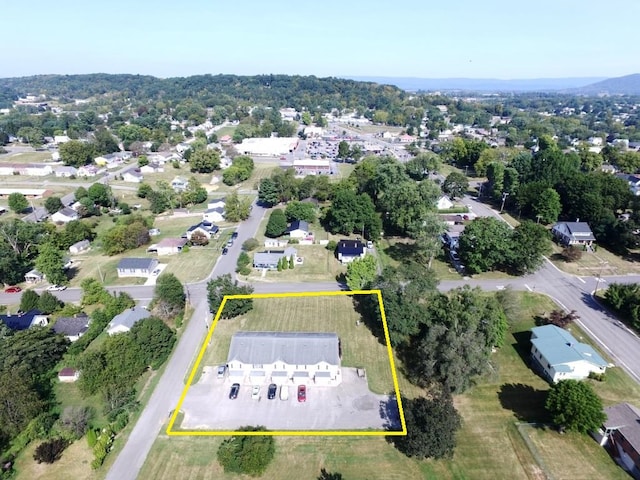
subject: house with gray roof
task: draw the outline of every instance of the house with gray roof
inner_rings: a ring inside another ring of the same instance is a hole
[[[554,237],[560,244],[567,246],[575,245],[578,246],[591,246],[595,239],[595,237],[588,224],[589,223],[576,221],[577,222],[559,222],[554,225],[551,230]]]
[[[230,381],[257,385],[272,383],[280,385],[296,385],[313,383],[318,385],[333,386],[338,385],[341,381],[340,341],[336,333],[290,332],[260,332],[242,331],[234,334],[231,339],[227,363]]]
[[[54,223],[61,223],[65,224],[70,222],[74,220],[78,220],[81,216],[76,211],[69,207],[63,207],[62,209],[54,213],[51,217],[51,221]]]
[[[90,241],[88,240],[84,240],[77,242],[70,246],[68,251],[72,254],[78,254],[87,251],[90,247]]]
[[[290,225],[287,230],[287,232],[291,238],[301,238],[303,239],[309,237],[310,234],[309,223],[303,220],[294,220]]]
[[[601,445],[608,447],[608,451],[625,470],[635,479],[640,479],[640,409],[628,403],[621,403],[603,409],[607,418],[600,431],[594,435],[599,440]]]
[[[60,317],[57,319],[52,327],[55,333],[62,334],[72,342],[77,340],[88,330],[89,324],[89,318],[84,312],[71,317]]]
[[[118,276],[119,278],[128,277],[149,277],[158,265],[158,260],[154,258],[123,258],[118,264],[117,268]]]
[[[115,316],[109,324],[106,332],[110,335],[127,332],[132,328],[134,324],[143,319],[150,317],[152,315],[144,308],[136,306],[136,307],[128,309],[120,314]]]
[[[292,255],[294,258],[294,262],[297,257],[297,249],[290,247],[283,250],[259,252],[254,255],[253,264],[254,268],[262,269],[277,270],[278,264],[283,257],[287,258],[287,261]]]
[[[590,373],[604,374],[609,365],[593,347],[576,340],[571,333],[554,325],[546,325],[538,327],[531,328],[531,357],[534,367],[541,372],[546,379],[553,383],[563,380],[570,379],[581,380],[587,378]]]

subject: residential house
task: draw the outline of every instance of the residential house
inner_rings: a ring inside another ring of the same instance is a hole
[[[158,260],[153,258],[123,258],[117,265],[118,278],[129,277],[149,277],[158,265]]]
[[[336,333],[292,332],[244,332],[240,331],[232,336],[227,359],[227,365],[230,381],[258,385],[274,383],[278,385],[292,384],[297,385],[313,383],[324,386],[334,386],[341,383],[340,341]]]
[[[54,143],[57,145],[71,141],[70,140],[70,138],[66,135],[58,135],[54,136]]]
[[[64,207],[70,207],[76,203],[76,201],[75,194],[72,192],[61,197],[61,201]]]
[[[99,166],[104,167],[108,169],[112,169],[117,167],[127,160],[131,158],[131,152],[116,152],[100,156],[94,159],[94,163]]]
[[[450,200],[448,196],[443,195],[437,200],[436,207],[439,210],[446,210],[451,209],[454,205],[454,203]]]
[[[16,314],[0,314],[0,321],[12,330],[18,331],[27,329],[35,326],[39,326],[43,327],[48,325],[48,317],[38,310],[36,309],[32,309],[25,313],[20,312]]]
[[[180,253],[188,241],[186,238],[163,238],[156,246],[156,251],[158,256],[170,255]]]
[[[128,332],[132,328],[134,324],[141,320],[151,316],[147,310],[137,306],[126,310],[120,314],[115,316],[109,324],[107,328],[107,333],[111,335]]]
[[[78,254],[82,253],[86,251],[90,248],[90,241],[88,240],[84,240],[77,242],[70,246],[68,251],[72,254]]]
[[[45,207],[36,207],[29,214],[21,219],[26,222],[38,223],[44,221],[49,217],[49,214]]]
[[[69,367],[65,367],[58,374],[58,381],[65,383],[71,383],[77,381],[79,378],[80,374],[79,370],[74,369]]]
[[[100,168],[94,165],[85,165],[78,168],[77,176],[80,177],[91,177],[95,176],[104,171],[104,168]]]
[[[140,183],[143,181],[143,177],[142,173],[139,172],[141,171],[136,171],[136,169],[132,169],[125,171],[122,175],[122,177],[123,181],[131,183]]]
[[[363,258],[366,254],[366,246],[362,241],[358,240],[353,240],[343,239],[339,241],[337,248],[337,255],[338,259],[342,264],[349,263],[354,260],[359,258]]]
[[[297,257],[297,249],[290,247],[288,247],[283,250],[259,252],[254,254],[253,267],[259,269],[277,270],[278,264],[284,256],[288,261],[293,255],[294,261]]]
[[[55,322],[52,328],[54,332],[63,335],[72,342],[77,340],[89,329],[89,317],[84,312],[71,317],[59,317]]]
[[[228,135],[221,136],[219,140],[221,144],[228,144],[232,143],[232,137]]]
[[[159,163],[150,163],[141,167],[140,166],[140,171],[142,174],[149,173],[160,173],[164,172],[164,167]]]
[[[38,283],[44,280],[45,276],[45,275],[38,271],[34,269],[32,269],[24,275],[25,281],[28,283]]]
[[[62,223],[66,224],[74,220],[78,220],[80,217],[76,211],[69,207],[65,207],[60,210],[54,213],[51,217],[51,221],[54,223]]]
[[[77,177],[78,175],[78,170],[76,167],[70,166],[59,166],[61,167],[57,167],[54,171],[55,176],[59,178],[64,178]]]
[[[188,187],[188,180],[182,177],[178,176],[176,176],[171,182],[171,186],[174,190],[175,192],[180,193],[185,191]]]
[[[224,221],[225,215],[225,211],[223,207],[217,207],[215,208],[208,208],[203,214],[203,221],[210,222],[208,223],[220,222]]]
[[[218,234],[219,228],[215,225],[209,222],[204,221],[196,225],[190,226],[185,235],[188,240],[191,240],[192,235],[197,232],[199,232],[205,236],[208,239]]]
[[[640,479],[640,409],[628,403],[621,403],[603,409],[607,418],[599,432],[595,435],[602,446],[608,447],[608,451],[625,470],[635,479]]]
[[[225,206],[225,199],[224,198],[220,199],[210,199],[207,205],[207,209],[223,208],[224,210]]]
[[[634,174],[616,174],[616,177],[626,181],[628,183],[631,193],[636,196],[640,195],[640,175]]]
[[[571,333],[554,325],[546,325],[538,327],[531,328],[531,357],[534,367],[538,369],[547,380],[553,383],[562,380],[571,379],[580,380],[588,377],[589,373],[603,374],[609,364],[589,345],[576,340]]]
[[[33,164],[19,164],[15,166],[15,170],[19,175],[32,176],[44,176],[49,175],[53,173],[53,169],[51,165]]]
[[[555,239],[561,244],[566,246],[573,245],[578,245],[590,247],[596,239],[589,226],[586,222],[561,222],[557,223],[552,227],[551,231]]]
[[[308,222],[301,220],[293,221],[287,230],[287,232],[291,238],[295,238],[304,239],[308,238],[310,235],[309,226]]]

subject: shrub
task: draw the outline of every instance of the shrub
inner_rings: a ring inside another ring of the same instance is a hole
[[[222,442],[217,453],[217,457],[225,472],[230,473],[237,473],[244,474],[256,477],[262,475],[273,458],[275,453],[275,443],[272,436],[234,436]],[[239,431],[265,431],[265,427],[242,427]]]
[[[260,246],[260,243],[254,238],[249,238],[243,243],[242,248],[243,250],[248,251],[252,251]]]
[[[330,251],[335,252],[335,251],[337,247],[337,242],[333,240],[330,240],[327,244],[325,248]]]
[[[37,447],[33,456],[34,459],[39,463],[53,463],[58,460],[59,460],[65,448],[68,446],[69,442],[62,438],[54,438],[54,439],[44,442]]]
[[[562,249],[561,255],[564,261],[568,262],[568,263],[580,260],[583,254],[583,250],[574,246],[568,246]]]
[[[98,435],[94,429],[89,429],[87,433],[87,442],[90,448],[94,447],[97,441],[97,437]]]

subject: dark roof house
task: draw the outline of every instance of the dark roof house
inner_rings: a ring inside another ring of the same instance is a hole
[[[363,258],[366,254],[366,248],[364,243],[359,240],[353,240],[343,239],[338,242],[337,248],[337,252],[338,260],[342,263],[348,263],[358,258]]]
[[[552,233],[559,242],[564,245],[590,245],[595,241],[595,237],[587,223],[578,221],[574,222],[557,222],[552,228]]]
[[[58,318],[52,328],[57,333],[65,335],[70,341],[75,341],[88,330],[89,322],[89,318],[86,314],[82,313],[72,317],[62,317]]]
[[[25,313],[19,313],[14,315],[8,314],[0,315],[0,320],[8,327],[12,330],[25,330],[33,326],[46,326],[48,323],[48,317],[38,310],[33,309]]]

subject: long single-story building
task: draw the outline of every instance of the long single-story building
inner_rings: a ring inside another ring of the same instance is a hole
[[[581,380],[587,378],[590,373],[603,374],[609,364],[589,345],[579,342],[567,331],[554,325],[546,325],[532,328],[531,341],[532,345],[531,356],[533,363],[546,379],[553,383],[563,380],[572,379]]]
[[[312,383],[332,387],[341,383],[340,341],[336,333],[288,332],[257,332],[245,331],[238,332],[232,336],[227,362],[230,381],[258,385],[267,383],[299,385]]]
[[[254,268],[263,269],[276,270],[280,261],[283,257],[289,259],[293,256],[295,261],[297,254],[297,249],[290,247],[288,247],[283,250],[277,251],[258,252],[254,256],[253,264]]]
[[[149,277],[158,265],[158,260],[154,258],[123,258],[119,263],[117,267],[118,276],[119,278],[128,277]]]

